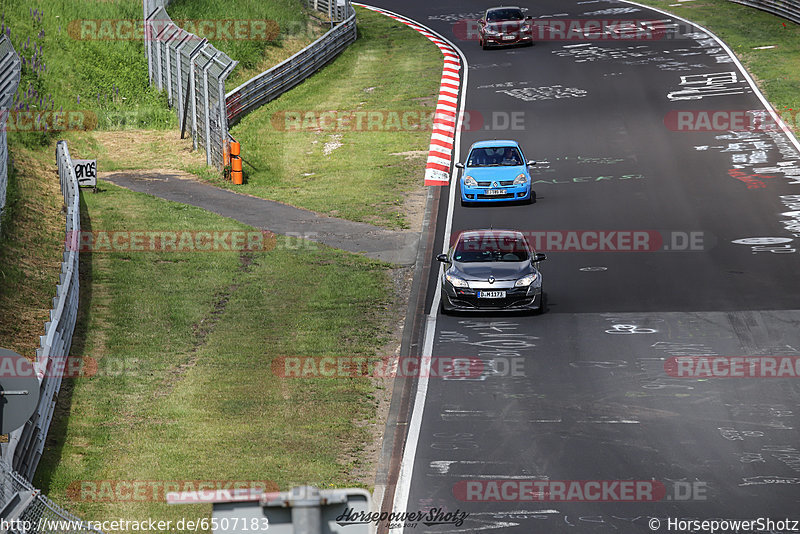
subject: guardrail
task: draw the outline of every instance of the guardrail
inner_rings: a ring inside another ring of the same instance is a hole
[[[40,384],[40,395],[37,409],[23,427],[11,433],[8,446],[8,455],[12,457],[12,468],[25,478],[31,481],[41,457],[62,380],[62,372],[47,372],[54,369],[64,369],[71,345],[77,317],[79,288],[79,257],[77,241],[80,231],[80,197],[78,184],[66,142],[59,140],[56,150],[58,169],[66,211],[65,247],[59,280],[49,320],[45,325],[45,335],[40,337],[40,345],[34,365]]]
[[[21,63],[7,35],[1,35],[0,40],[0,215],[1,217],[6,203],[6,198],[8,175],[8,154],[6,130],[6,123],[12,104],[12,100],[20,82],[21,74]]]
[[[284,61],[244,83],[226,95],[227,117],[228,126],[236,124],[244,115],[279,96],[286,91],[303,81],[337,56],[350,44],[356,40],[357,32],[355,12],[348,0],[307,0],[308,6],[323,12],[331,13],[333,18],[346,15],[343,21],[307,47]]]
[[[36,489],[23,477],[11,469],[7,462],[0,460],[0,505],[3,505],[3,519],[9,522],[16,520],[18,525],[26,525],[25,534],[73,534],[77,532],[103,534],[100,531],[90,528],[89,524],[59,506],[43,495]],[[12,529],[8,532],[23,532],[23,529]]]
[[[151,85],[167,92],[169,105],[176,110],[179,123],[188,122],[195,150],[200,145],[206,150],[206,164],[221,169],[223,165],[225,145],[229,137],[224,92],[224,81],[238,63],[203,39],[177,26],[168,15],[162,1],[143,0],[143,10],[155,5],[154,9],[145,15],[144,27],[145,51],[148,62],[148,72]]]
[[[777,15],[787,19],[795,23],[800,24],[800,0],[729,0],[733,2],[745,5]]]

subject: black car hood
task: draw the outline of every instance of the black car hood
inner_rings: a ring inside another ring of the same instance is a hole
[[[453,262],[453,268],[458,274],[462,278],[466,280],[478,280],[487,281],[490,275],[497,280],[508,280],[517,279],[527,275],[536,271],[529,260],[522,262]]]

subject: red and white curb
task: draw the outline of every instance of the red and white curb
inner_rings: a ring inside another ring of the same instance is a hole
[[[382,14],[401,22],[425,36],[440,49],[444,57],[444,65],[441,78],[439,95],[433,119],[433,125],[425,173],[425,185],[437,186],[442,185],[449,185],[451,173],[452,159],[458,114],[457,108],[461,82],[461,61],[455,49],[440,36],[429,29],[411,20],[399,15],[376,7],[354,2],[353,4]]]

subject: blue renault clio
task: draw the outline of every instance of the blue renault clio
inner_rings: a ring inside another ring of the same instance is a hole
[[[536,195],[531,186],[531,179],[528,167],[534,165],[535,161],[526,161],[518,142],[511,140],[492,140],[476,142],[470,147],[466,163],[456,163],[457,168],[463,169],[460,181],[462,205],[466,206],[475,203],[490,203],[515,201],[531,203],[536,201]]]

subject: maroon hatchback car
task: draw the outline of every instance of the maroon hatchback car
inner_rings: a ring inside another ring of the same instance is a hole
[[[519,7],[495,7],[487,10],[483,18],[478,20],[479,28],[479,43],[484,50],[492,46],[517,45],[522,44],[533,45],[532,18],[525,16]]]

